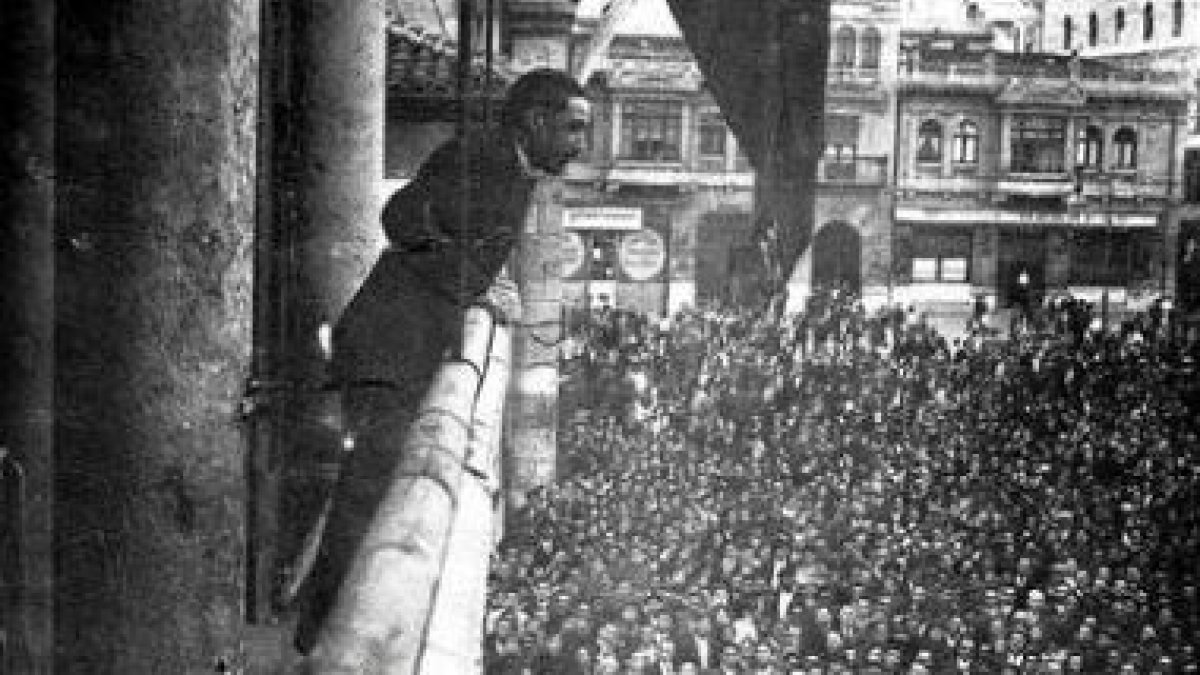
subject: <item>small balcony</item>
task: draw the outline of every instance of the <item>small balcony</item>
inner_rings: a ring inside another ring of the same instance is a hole
[[[888,156],[860,156],[852,158],[840,159],[829,157],[821,157],[818,168],[818,180],[821,185],[835,185],[881,187],[887,183]]]

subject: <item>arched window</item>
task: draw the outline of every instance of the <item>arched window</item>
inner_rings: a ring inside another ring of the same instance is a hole
[[[1175,0],[1172,12],[1172,36],[1177,37],[1182,35],[1184,12],[1184,0]]]
[[[1143,12],[1143,39],[1147,41],[1151,40],[1153,38],[1154,30],[1154,8],[1152,3],[1146,3]]]
[[[942,158],[942,128],[940,123],[931,119],[925,121],[920,125],[918,133],[917,162],[940,162]]]
[[[854,29],[849,26],[843,26],[836,32],[835,47],[835,65],[842,67],[849,67],[854,65],[855,61],[856,41],[856,37]]]
[[[1099,21],[1096,12],[1089,13],[1088,28],[1088,44],[1093,47],[1098,45],[1099,37]]]
[[[1078,130],[1076,141],[1076,166],[1091,169],[1097,169],[1101,167],[1103,154],[1103,134],[1099,127],[1092,125]]]
[[[1116,155],[1116,168],[1121,169],[1134,169],[1137,165],[1137,132],[1128,127],[1121,127],[1114,135],[1114,148]]]
[[[979,131],[976,124],[965,119],[959,125],[954,137],[953,154],[953,161],[958,164],[974,164],[978,162]]]
[[[1122,42],[1123,34],[1125,27],[1125,12],[1123,8],[1118,8],[1115,13],[1114,22],[1114,39],[1116,44],[1120,44]]]
[[[861,66],[865,68],[878,68],[880,65],[880,60],[882,40],[880,33],[875,27],[868,27],[864,34],[862,51]]]
[[[1072,18],[1068,16],[1063,18],[1063,49],[1068,51],[1072,48],[1073,36],[1073,25]]]

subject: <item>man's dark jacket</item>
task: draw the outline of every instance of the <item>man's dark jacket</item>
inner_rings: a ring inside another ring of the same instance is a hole
[[[428,159],[412,182],[393,195],[382,212],[382,223],[390,244],[335,326],[332,377],[342,384],[383,381],[403,385],[417,372],[424,372],[446,347],[456,347],[462,303],[484,293],[508,258],[523,224],[534,182],[522,169],[514,140],[502,133],[481,135],[469,156],[470,207],[466,221],[462,221],[461,144],[455,139],[443,145]]]
[[[355,434],[355,448],[343,461],[331,511],[313,569],[306,582],[295,642],[301,652],[309,651],[332,604],[360,541],[388,488],[403,446],[404,434],[446,354],[460,348],[464,304],[485,292],[509,257],[523,223],[535,181],[523,171],[514,140],[502,134],[482,135],[470,154],[470,210],[465,224],[460,217],[462,202],[460,142],[452,140],[435,151],[412,182],[393,195],[383,210],[382,223],[390,243],[335,326],[331,376],[342,389],[347,428]]]

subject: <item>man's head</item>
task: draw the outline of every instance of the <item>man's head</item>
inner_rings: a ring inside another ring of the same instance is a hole
[[[536,69],[521,76],[508,90],[502,113],[502,122],[513,134],[532,167],[554,175],[561,174],[567,163],[580,155],[586,146],[586,136],[590,127],[591,114],[590,105],[581,86],[565,72],[551,69]]]

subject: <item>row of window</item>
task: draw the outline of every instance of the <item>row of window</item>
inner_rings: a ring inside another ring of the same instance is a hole
[[[1142,9],[1142,17],[1143,40],[1148,41],[1154,39],[1155,27],[1155,8],[1153,2],[1146,2]],[[1174,0],[1171,11],[1172,23],[1172,37],[1178,37],[1182,35],[1184,20],[1184,0]],[[1124,8],[1117,8],[1113,18],[1113,39],[1115,44],[1119,44],[1123,41],[1126,27],[1126,14]],[[1095,47],[1100,43],[1100,22],[1097,13],[1093,11],[1088,16],[1088,46]],[[1072,17],[1066,16],[1063,20],[1063,49],[1070,50],[1074,45],[1074,25]]]
[[[1142,233],[1121,230],[1117,231],[1075,231],[1071,233],[1067,283],[1078,285],[1096,285],[1110,283],[1124,283],[1130,280],[1147,278],[1151,273],[1151,263],[1158,245],[1152,236]],[[912,236],[911,279],[915,282],[965,283],[971,281],[971,231],[947,231],[946,227],[934,230],[916,230]]]
[[[1013,122],[1010,145],[1011,155],[1010,171],[1022,173],[1059,173],[1065,171],[1066,122],[1064,118],[1034,116],[1017,116]],[[1104,132],[1092,124],[1077,130],[1075,142],[1075,166],[1097,170],[1104,165]],[[980,138],[978,125],[970,120],[962,120],[958,125],[953,136],[951,161],[956,164],[973,165],[978,163]],[[942,141],[944,129],[939,121],[930,119],[923,121],[918,130],[917,159],[918,163],[940,163],[943,159]],[[1123,125],[1113,133],[1112,144],[1115,155],[1113,163],[1116,169],[1133,169],[1137,168],[1138,140],[1137,131]]]
[[[622,103],[620,119],[620,137],[617,148],[617,156],[621,159],[644,161],[681,162],[684,138],[683,131],[683,102],[666,100],[627,100]],[[726,157],[728,145],[728,130],[722,115],[714,111],[701,111],[698,118],[699,155],[703,158],[717,159]],[[745,158],[740,153],[737,159],[739,170],[745,169]]]
[[[880,57],[882,45],[882,38],[878,30],[873,27],[868,27],[864,32],[861,38],[862,49],[861,58],[858,58],[858,46],[859,38],[854,28],[844,24],[835,32],[834,45],[832,52],[832,62],[835,67],[845,68],[857,66],[865,68],[878,68],[880,64]]]

